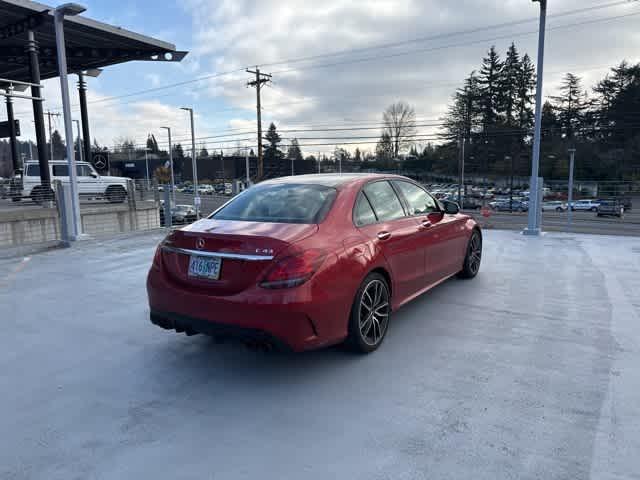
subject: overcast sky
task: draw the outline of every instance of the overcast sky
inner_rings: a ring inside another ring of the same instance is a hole
[[[234,141],[221,143],[219,135],[255,130],[255,90],[245,86],[250,77],[243,68],[260,64],[262,71],[273,74],[273,83],[263,90],[263,127],[274,121],[279,128],[377,125],[387,104],[403,99],[414,106],[419,124],[436,122],[444,113],[454,90],[471,71],[479,68],[482,57],[493,43],[502,54],[513,40],[521,51],[536,59],[538,4],[525,0],[406,0],[372,1],[324,0],[320,2],[297,0],[189,0],[172,2],[112,0],[108,2],[86,1],[87,16],[174,43],[178,49],[191,51],[181,64],[137,62],[106,68],[100,78],[89,80],[89,109],[92,133],[102,145],[112,145],[115,139],[125,136],[143,143],[150,132],[163,141],[162,125],[173,126],[175,139],[186,143],[189,119],[179,106],[192,106],[196,112],[196,137],[217,137],[200,140],[209,150],[236,146],[236,141],[251,138],[250,134],[223,139]],[[624,59],[640,62],[640,2],[607,0],[549,0],[544,95],[553,94],[564,72],[570,71],[583,77],[584,87],[590,87],[613,65]],[[344,143],[364,140],[305,140],[309,137],[368,136],[379,134],[376,130],[343,132],[296,132],[305,154],[333,150],[333,146],[306,146],[311,143]],[[174,88],[118,99],[108,98],[206,76],[211,78]],[[60,109],[59,80],[46,81],[46,108]],[[29,102],[18,103],[24,138],[33,135]],[[419,133],[433,134],[435,127],[420,127]],[[72,103],[76,104],[75,77],[72,81]],[[55,125],[62,131],[62,121],[58,118]],[[372,48],[394,43],[398,45],[384,48]],[[562,15],[581,8],[586,11]]]

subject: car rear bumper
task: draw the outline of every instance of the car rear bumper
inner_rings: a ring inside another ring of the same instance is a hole
[[[290,290],[266,290],[257,288],[236,295],[222,296],[207,295],[176,283],[167,277],[165,272],[152,267],[147,280],[147,290],[152,323],[167,329],[171,329],[189,334],[201,333],[223,338],[231,338],[249,342],[255,341],[267,343],[286,350],[301,351],[318,348],[337,342],[341,338],[335,338],[337,334],[327,331],[321,319],[327,317],[326,304],[311,301],[303,288],[298,291]]]
[[[150,321],[154,324],[162,328],[189,335],[200,334],[206,334],[222,340],[229,339],[239,340],[248,344],[267,345],[282,351],[292,351],[291,346],[280,339],[263,330],[241,327],[234,325],[213,322],[208,320],[190,317],[174,313],[162,312],[151,310],[150,315]]]

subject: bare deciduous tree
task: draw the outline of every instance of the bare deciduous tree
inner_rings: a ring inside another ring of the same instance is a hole
[[[402,100],[389,106],[383,113],[383,134],[387,134],[390,138],[393,146],[393,152],[395,158],[400,152],[408,148],[413,142],[413,137],[416,132],[415,109]]]

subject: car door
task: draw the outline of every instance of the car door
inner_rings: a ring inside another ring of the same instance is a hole
[[[409,214],[418,220],[421,228],[420,240],[425,252],[425,273],[426,285],[432,285],[458,271],[462,262],[462,257],[466,244],[466,237],[464,233],[464,222],[459,216],[446,214],[431,195],[418,185],[404,180],[396,180],[394,184],[405,200]]]
[[[446,260],[438,254],[444,250],[442,243],[443,238],[440,226],[443,216],[435,199],[420,186],[406,180],[393,180],[393,184],[404,202],[407,214],[417,220],[419,229],[416,237],[420,247],[424,251],[425,265],[425,273],[423,283],[423,287],[433,284],[440,278]]]
[[[87,164],[76,164],[77,178],[79,187],[78,189],[80,194],[87,195],[103,194],[102,182],[96,172]]]
[[[420,247],[419,233],[419,224],[415,218],[407,216],[402,203],[396,192],[388,180],[378,180],[367,184],[363,189],[357,201],[356,208],[356,214],[360,216],[367,207],[366,201],[371,209],[375,218],[375,223],[358,226],[359,230],[373,243],[375,249],[379,249],[385,258],[391,270],[391,274],[393,279],[396,298],[400,303],[423,288],[425,279],[424,263],[425,265],[424,249]]]

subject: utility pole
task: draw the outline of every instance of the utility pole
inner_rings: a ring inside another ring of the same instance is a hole
[[[46,114],[48,117],[48,126],[50,149],[50,159],[53,159],[53,151],[52,132],[51,116],[58,117],[61,115],[58,113],[53,113],[47,110]]]
[[[317,162],[318,166],[318,173],[321,173],[321,161],[320,152],[318,152]]]
[[[255,80],[248,82],[247,85],[256,88],[257,127],[258,152],[257,165],[257,179],[258,183],[262,179],[263,173],[263,158],[262,137],[261,114],[261,97],[260,93],[262,84],[269,82],[271,78],[271,74],[265,74],[260,72],[259,68],[256,67],[255,71],[247,69],[247,73],[255,74]]]

